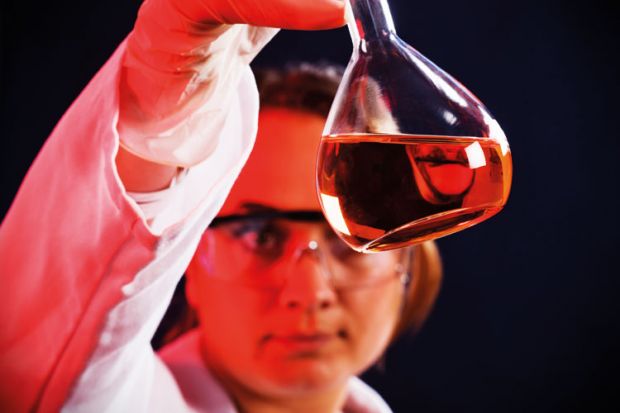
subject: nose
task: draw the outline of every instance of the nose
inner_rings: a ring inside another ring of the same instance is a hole
[[[286,281],[280,293],[280,303],[285,307],[291,309],[314,310],[324,310],[332,307],[336,300],[336,293],[332,286],[330,273],[324,257],[318,247],[316,241],[310,241],[307,247],[298,251],[292,258],[288,270]]]

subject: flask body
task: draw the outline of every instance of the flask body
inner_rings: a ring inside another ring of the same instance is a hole
[[[508,199],[512,175],[512,158],[507,140],[500,126],[483,104],[461,84],[399,38],[391,27],[381,29],[369,15],[374,0],[352,0],[353,10],[357,2],[362,15],[349,22],[354,42],[354,51],[330,111],[319,150],[317,166],[317,188],[324,213],[333,228],[350,246],[359,251],[378,251],[396,248],[451,234],[483,221],[500,211]],[[385,13],[388,5],[383,0],[376,0],[380,12]],[[374,26],[360,35],[360,21]],[[379,22],[392,21],[382,17]]]

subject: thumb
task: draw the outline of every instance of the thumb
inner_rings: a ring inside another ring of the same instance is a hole
[[[195,17],[206,23],[221,23],[230,24],[243,23],[256,26],[303,30],[320,30],[340,27],[345,24],[345,0],[190,0],[182,0],[183,8],[187,7],[191,17]]]

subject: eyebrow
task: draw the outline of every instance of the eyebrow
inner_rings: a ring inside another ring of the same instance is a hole
[[[231,214],[214,218],[209,227],[213,228],[219,225],[232,222],[237,222],[246,220],[261,219],[285,219],[293,221],[314,222],[324,222],[325,218],[321,211],[313,210],[284,210],[263,204],[251,202],[241,203],[241,207],[248,211],[241,213]]]

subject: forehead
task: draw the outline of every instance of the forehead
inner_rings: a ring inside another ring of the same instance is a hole
[[[239,212],[243,204],[252,203],[265,205],[284,210],[319,210],[319,204],[316,192],[315,175],[316,158],[325,119],[318,115],[296,110],[277,108],[266,108],[260,112],[257,137],[254,149],[233,188],[221,212],[223,215]]]

